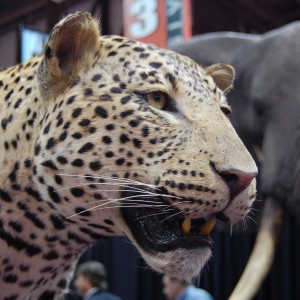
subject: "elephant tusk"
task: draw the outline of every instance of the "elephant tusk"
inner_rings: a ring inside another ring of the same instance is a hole
[[[235,288],[229,298],[229,300],[251,300],[258,291],[262,283],[270,269],[274,258],[277,242],[280,235],[284,217],[284,211],[277,202],[267,197],[263,212],[263,214],[260,227],[256,239],[255,244],[250,257],[241,277]]]

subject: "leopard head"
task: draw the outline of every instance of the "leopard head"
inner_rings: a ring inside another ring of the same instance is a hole
[[[217,64],[204,68],[188,58],[174,52],[120,37],[100,35],[97,22],[87,13],[78,13],[67,17],[55,26],[50,36],[44,56],[39,66],[37,77],[39,96],[44,101],[45,113],[41,125],[41,133],[37,142],[35,159],[36,171],[36,182],[43,197],[57,207],[63,215],[80,224],[80,228],[89,228],[91,224],[103,234],[125,234],[135,245],[151,267],[158,271],[189,279],[196,275],[211,255],[212,241],[209,234],[217,219],[233,223],[245,218],[255,198],[256,190],[255,177],[257,173],[256,165],[236,133],[226,115],[230,109],[225,96],[232,86],[235,70],[229,65]],[[110,230],[100,231],[104,219]],[[48,185],[38,182],[41,176]],[[49,190],[49,186],[55,190],[55,194]]]

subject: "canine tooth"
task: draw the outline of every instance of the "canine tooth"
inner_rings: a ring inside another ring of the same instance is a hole
[[[201,227],[200,225],[200,229],[201,233],[208,234],[211,232],[214,227],[216,223],[216,217],[213,217],[204,224]]]
[[[182,229],[184,234],[188,234],[190,232],[191,226],[191,219],[187,218],[185,218],[182,224]]]

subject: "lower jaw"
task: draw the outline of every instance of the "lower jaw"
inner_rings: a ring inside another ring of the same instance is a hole
[[[148,221],[147,216],[142,217],[133,215],[131,210],[121,209],[122,215],[130,230],[133,237],[141,248],[145,251],[151,253],[174,251],[178,249],[184,249],[188,250],[195,249],[211,248],[213,244],[212,240],[209,234],[205,234],[195,229],[187,234],[183,233],[181,226],[183,220],[174,219],[174,220],[163,222],[152,217]]]

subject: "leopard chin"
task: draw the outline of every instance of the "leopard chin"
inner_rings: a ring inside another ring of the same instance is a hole
[[[161,252],[153,253],[145,252],[140,248],[140,252],[148,264],[155,270],[161,273],[167,274],[179,278],[183,278],[188,281],[192,281],[192,279],[198,277],[202,269],[211,256],[211,251],[210,247],[206,247],[202,248],[194,249],[189,249],[179,248],[173,251]]]

